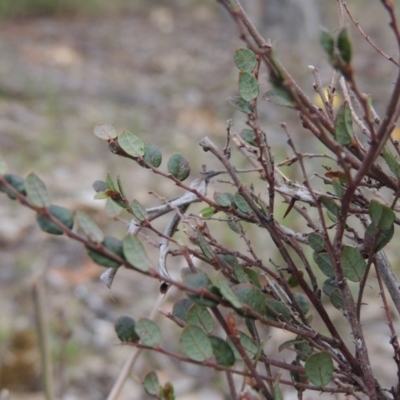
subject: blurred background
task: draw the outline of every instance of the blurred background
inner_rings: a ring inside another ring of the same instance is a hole
[[[102,201],[94,200],[93,182],[109,173],[114,177],[120,175],[129,195],[145,205],[155,201],[147,192],[155,189],[165,197],[176,197],[177,189],[138,166],[112,155],[105,143],[93,136],[93,127],[100,122],[111,123],[119,131],[126,129],[162,148],[165,161],[173,152],[181,152],[190,159],[194,178],[204,162],[211,169],[219,166],[209,155],[204,155],[196,143],[207,134],[218,146],[224,143],[227,119],[233,118],[235,132],[244,128],[243,117],[235,113],[225,101],[228,96],[237,95],[237,70],[233,62],[234,49],[242,46],[234,25],[225,11],[213,0],[115,0],[0,0],[0,152],[9,165],[9,171],[23,176],[34,170],[46,183],[55,204],[86,211],[109,233],[121,237],[126,233],[126,225],[107,219]],[[112,324],[122,314],[137,319],[148,315],[158,295],[158,283],[125,271],[119,271],[111,291],[98,279],[103,269],[90,261],[81,246],[66,239],[45,234],[36,226],[34,214],[2,196],[0,204],[0,400],[44,399],[40,377],[40,360],[32,291],[39,278],[45,276],[46,311],[48,319],[57,399],[105,400],[127,357],[127,349],[119,346]],[[273,44],[279,58],[310,96],[314,97],[309,64],[318,68],[324,85],[329,85],[332,72],[318,43],[319,26],[327,26],[333,34],[339,30],[336,2],[325,0],[244,0],[246,8],[260,30]],[[139,382],[150,368],[156,369],[162,382],[173,381],[179,399],[223,399],[224,379],[211,371],[185,366],[145,352],[135,367],[135,375],[126,385],[120,399],[147,399]],[[383,112],[396,70],[395,66],[379,56],[351,25],[355,67],[362,91],[372,94],[377,111]],[[300,148],[320,149],[302,128],[293,112],[265,103],[259,106],[263,122],[278,162],[291,155],[278,122],[285,120]],[[349,5],[365,31],[386,53],[396,58],[396,44],[388,27],[388,16],[378,2],[370,2],[367,12],[363,1],[352,0]],[[387,331],[379,304],[376,309],[370,308],[367,324],[378,324],[371,345],[376,353],[390,355]],[[255,244],[274,254],[273,245],[254,235]],[[260,80],[261,94],[271,88],[264,70]],[[173,291],[162,307],[169,311],[178,294]],[[378,366],[390,382],[392,364]],[[178,336],[171,322],[166,321],[173,342]],[[235,238],[220,232],[228,245],[235,245]],[[278,218],[286,211],[283,204],[277,211]]]

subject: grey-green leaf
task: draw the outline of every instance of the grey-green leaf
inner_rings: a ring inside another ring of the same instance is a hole
[[[127,261],[134,266],[138,270],[146,272],[152,269],[152,264],[141,242],[136,236],[132,235],[128,235],[123,241],[123,249],[124,255]]]
[[[190,167],[188,159],[182,155],[178,153],[176,153],[171,156],[168,162],[167,167],[169,173],[176,178],[181,181],[183,181],[189,176],[190,172]]]
[[[321,235],[313,232],[308,235],[308,243],[313,250],[318,253],[323,251],[325,247],[325,242],[323,237]]]
[[[147,220],[148,220],[148,213],[146,209],[135,199],[134,199],[131,204],[130,206],[132,213],[137,219],[139,222],[143,222]]]
[[[161,387],[156,373],[154,371],[150,371],[152,372],[147,373],[144,379],[143,384],[145,390],[148,395],[153,396],[158,396],[160,392]]]
[[[235,356],[233,351],[230,345],[225,341],[219,337],[215,336],[209,336],[209,340],[210,340],[215,358],[218,365],[226,366],[227,367],[232,366],[235,362]]]
[[[253,100],[257,98],[259,93],[259,89],[258,82],[254,75],[251,74],[247,72],[240,72],[239,75],[239,91],[241,98],[245,100],[245,101],[249,101]]]
[[[48,209],[48,211],[51,215],[53,217],[68,228],[72,229],[74,222],[72,213],[67,209],[63,207],[55,205],[51,205]],[[36,219],[41,229],[46,232],[50,234],[58,235],[62,235],[64,233],[63,229],[50,220],[47,216],[41,214],[37,214]]]
[[[253,214],[253,210],[252,209],[247,202],[243,196],[238,193],[237,192],[234,196],[234,202],[238,209],[242,212],[246,214]]]
[[[220,291],[222,296],[234,307],[237,308],[241,308],[242,304],[236,296],[232,290],[227,279],[224,276],[220,270],[217,274],[216,279],[216,285]]]
[[[172,312],[173,315],[183,321],[186,322],[186,317],[187,313],[190,308],[194,303],[189,299],[184,298],[179,300],[174,304]]]
[[[118,337],[122,342],[136,342],[139,340],[139,336],[137,334],[135,330],[135,321],[131,317],[123,316],[122,315],[115,323],[115,330]]]
[[[139,157],[144,155],[144,151],[145,147],[144,143],[142,140],[132,133],[128,131],[124,131],[118,138],[118,143],[121,148],[129,155],[133,157]]]
[[[246,114],[252,114],[254,113],[254,109],[252,105],[247,101],[246,101],[239,96],[232,96],[227,98],[228,103],[236,109]]]
[[[189,325],[183,329],[181,339],[182,346],[183,350],[187,356],[193,360],[197,361],[202,362],[212,357],[213,353],[213,349],[210,340],[205,332],[201,328],[191,325]]]
[[[30,173],[25,179],[25,189],[27,193],[28,198],[31,202],[31,203],[37,207],[48,207],[51,205],[49,195],[46,187],[43,181],[34,173]]]
[[[274,104],[290,108],[295,108],[295,104],[292,97],[289,92],[285,90],[280,88],[276,88],[268,91],[262,96],[262,100],[266,100],[271,103]]]
[[[112,125],[105,123],[102,122],[97,124],[94,128],[94,134],[99,138],[103,140],[115,139],[117,137],[117,133],[115,129]]]
[[[388,230],[393,226],[396,216],[393,210],[387,206],[384,205],[375,200],[371,200],[369,207],[369,215],[372,221],[377,228],[383,230]]]
[[[233,201],[233,195],[230,193],[226,193],[214,192],[214,194],[213,196],[215,201],[219,206],[224,207],[229,207],[232,205]]]
[[[342,250],[341,257],[341,262],[343,270],[344,276],[351,281],[358,282],[362,280],[364,276],[366,269],[366,263],[359,250],[353,247],[348,246],[344,246]]]
[[[320,36],[320,38],[319,36],[321,46],[327,54],[328,55],[330,59],[332,59],[334,54],[334,40],[333,38],[327,30],[323,29],[321,29]]]
[[[159,327],[154,322],[149,319],[141,319],[136,323],[135,330],[138,335],[143,343],[148,346],[158,346],[161,341],[161,332]]]
[[[248,72],[252,72],[255,68],[257,65],[257,59],[255,53],[249,49],[246,48],[236,49],[234,57],[234,61],[238,69],[242,71]]]
[[[335,137],[337,142],[342,145],[347,145],[351,144],[354,135],[353,131],[351,110],[348,103],[345,101],[338,111],[335,123]]]
[[[101,243],[104,239],[104,235],[102,231],[98,226],[87,214],[82,211],[78,211],[76,215],[78,223],[85,235],[93,242],[97,243]]]
[[[342,59],[346,64],[350,64],[352,56],[352,48],[351,43],[348,36],[347,29],[348,28],[343,28],[339,34],[337,40],[337,46]]]
[[[241,304],[247,306],[249,310],[253,311],[262,315],[265,315],[266,312],[265,299],[264,295],[260,289],[253,285],[248,283],[244,283],[233,286],[231,289],[236,298],[238,299]]]
[[[325,275],[329,277],[335,277],[335,272],[330,259],[329,255],[325,252],[320,252],[322,253],[315,253],[313,254],[314,260],[317,264],[318,266]]]
[[[255,358],[258,354],[259,350],[257,346],[251,338],[244,333],[240,331],[239,332],[240,344],[244,349],[246,354],[251,360]],[[231,348],[234,354],[236,359],[241,360],[242,358],[235,345],[229,340],[227,340],[227,342]]]
[[[204,330],[207,334],[211,334],[214,329],[214,321],[212,316],[206,307],[201,306],[194,303],[189,309],[186,314],[186,320],[187,324],[193,325],[198,327]]]
[[[326,386],[332,378],[334,367],[333,362],[331,358],[327,352],[320,352],[312,355],[307,358],[305,365],[305,372],[307,377],[314,385],[319,387]]]

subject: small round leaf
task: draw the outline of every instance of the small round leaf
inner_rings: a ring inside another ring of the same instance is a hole
[[[103,233],[96,223],[90,219],[87,215],[87,214],[82,211],[78,211],[76,215],[78,223],[82,230],[89,239],[93,242],[97,243],[101,243],[104,239],[104,235]]]
[[[150,371],[152,372],[147,373],[144,379],[143,384],[145,390],[147,394],[151,396],[155,396],[159,395],[161,387],[156,373],[154,371]]]
[[[136,236],[132,235],[128,235],[123,242],[123,252],[126,260],[131,264],[138,270],[146,272],[152,268],[152,264],[140,240]]]
[[[48,195],[47,189],[43,181],[34,173],[30,173],[25,180],[25,187],[29,200],[37,207],[50,207],[51,203],[50,202],[49,193]]]
[[[212,357],[213,353],[213,349],[210,340],[205,332],[201,328],[191,325],[189,325],[183,329],[181,339],[182,347],[186,355],[193,360],[197,361],[202,362]]]
[[[239,70],[247,72],[252,72],[255,68],[257,65],[257,59],[255,53],[249,49],[246,48],[236,49],[234,57],[234,61]]]
[[[123,150],[128,154],[133,157],[139,157],[144,155],[145,147],[145,146],[142,140],[132,133],[127,131],[124,131],[118,138],[118,143]]]
[[[305,363],[305,372],[308,379],[316,386],[321,387],[327,385],[331,379],[333,374],[334,367],[333,362],[331,358],[327,352],[320,352],[312,355],[308,357]]]
[[[117,137],[117,133],[115,129],[112,125],[105,123],[102,122],[97,124],[94,128],[94,134],[99,138],[103,140],[115,139]]]
[[[213,351],[217,364],[228,367],[233,365],[235,362],[235,356],[233,351],[230,345],[225,341],[219,337],[215,336],[208,336],[211,343]]]
[[[247,306],[250,310],[258,313],[262,315],[266,315],[266,311],[265,300],[264,295],[260,289],[253,285],[249,283],[243,283],[233,286],[231,289],[233,293],[240,303]]]
[[[98,251],[92,249],[88,247],[86,247],[87,252],[89,256],[95,263],[108,268],[117,268],[120,266],[120,262],[111,259],[105,255]],[[114,253],[118,256],[124,258],[122,243],[120,240],[113,237],[106,237],[102,243],[104,247]]]
[[[155,346],[159,344],[161,340],[161,332],[159,327],[152,321],[148,319],[141,319],[136,323],[135,330],[140,339],[145,345],[150,346]]]
[[[254,75],[250,73],[246,72],[240,72],[239,75],[239,91],[241,98],[245,100],[246,101],[250,101],[257,98],[259,93],[259,89],[258,82]]]
[[[25,186],[23,178],[17,175],[11,174],[5,174],[3,177],[8,184],[9,184],[17,191],[21,194],[25,196],[26,194]],[[5,192],[10,199],[14,200],[17,198],[10,191],[0,184],[0,192]]]
[[[249,102],[238,96],[232,96],[227,98],[228,103],[236,109],[244,113],[249,115],[254,113],[254,109],[252,105]]]
[[[189,176],[190,172],[190,167],[189,162],[186,157],[178,153],[176,153],[171,156],[168,162],[167,167],[169,173],[176,178],[181,181],[183,181]]]
[[[122,342],[136,342],[140,339],[135,330],[135,323],[134,319],[131,318],[126,316],[121,316],[115,323],[115,330],[118,337]]]
[[[186,314],[186,323],[192,325],[197,326],[202,329],[209,334],[213,332],[214,328],[214,321],[212,316],[209,311],[205,307],[197,305],[198,304],[193,304],[189,309]]]
[[[55,205],[51,205],[47,210],[51,215],[64,225],[71,229],[72,229],[74,222],[72,213],[67,209],[63,207]],[[58,235],[62,235],[64,233],[62,229],[54,223],[45,215],[37,214],[36,218],[37,222],[42,230],[50,234]]]

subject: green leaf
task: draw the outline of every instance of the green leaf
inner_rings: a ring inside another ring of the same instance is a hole
[[[215,358],[218,365],[226,366],[227,367],[232,366],[235,362],[235,356],[233,351],[230,345],[225,341],[219,337],[215,336],[209,336],[209,340],[210,340]]]
[[[198,244],[203,253],[207,260],[211,260],[215,258],[215,254],[210,245],[206,240],[204,236],[201,232],[199,228],[197,231],[197,236]]]
[[[228,103],[236,109],[244,113],[249,115],[254,113],[254,109],[252,105],[247,101],[238,96],[232,96],[227,98]]]
[[[240,222],[237,220],[228,216],[227,224],[232,231],[238,234],[242,234],[243,230],[243,228]]]
[[[308,342],[304,340],[301,340],[297,343],[295,343],[295,349],[297,352],[299,356],[299,357],[302,361],[306,361],[307,358],[313,353],[313,349]]]
[[[190,172],[190,167],[189,162],[186,157],[178,153],[176,153],[171,156],[168,162],[167,167],[169,173],[176,178],[181,181],[183,181],[189,176]]]
[[[389,168],[396,177],[396,178],[400,178],[400,165],[397,161],[396,159],[390,151],[385,148],[387,147],[385,147],[382,152],[382,155],[387,164]]]
[[[152,264],[140,240],[136,236],[132,235],[127,235],[123,241],[123,253],[127,261],[131,264],[137,269],[141,271],[146,272],[152,269]]]
[[[28,198],[34,206],[39,207],[48,207],[51,205],[49,195],[47,191],[46,187],[43,181],[34,173],[30,173],[25,179],[25,187],[27,194]]]
[[[184,285],[192,288],[197,290],[204,289],[213,293],[218,294],[214,288],[213,290],[212,284],[210,280],[204,272],[202,273],[192,273],[186,276],[183,281]],[[207,307],[212,307],[217,306],[218,302],[195,293],[187,292],[187,296],[197,304]]]
[[[322,291],[328,296],[329,296],[331,302],[334,307],[340,310],[344,310],[344,304],[340,291],[337,286],[335,279],[331,278],[329,278],[324,282]]]
[[[325,52],[326,52],[330,59],[332,59],[334,55],[334,40],[333,38],[327,30],[323,29],[322,28],[320,34],[319,38],[321,46]]]
[[[204,330],[207,334],[211,334],[214,329],[214,322],[213,318],[210,313],[205,307],[197,305],[198,304],[193,304],[189,309],[186,314],[186,320],[187,324],[193,325],[198,327]]]
[[[88,247],[86,247],[87,252],[90,258],[96,263],[102,266],[109,268],[118,268],[121,264],[121,263],[110,258],[98,251],[92,249]],[[106,236],[102,244],[105,248],[109,250],[113,253],[122,258],[124,258],[122,243],[121,241],[113,237]]]
[[[331,358],[327,352],[320,352],[312,355],[307,358],[305,365],[305,372],[307,377],[314,385],[319,387],[326,386],[332,378],[334,367],[333,362]]]
[[[343,270],[344,276],[348,279],[355,282],[359,282],[363,279],[366,269],[366,263],[359,250],[353,247],[347,246],[343,246],[341,257],[341,262]]]
[[[242,71],[248,72],[252,72],[255,68],[257,65],[257,58],[254,52],[249,49],[246,48],[236,49],[234,57],[234,61],[238,69]]]
[[[216,285],[221,293],[221,294],[233,307],[237,308],[241,308],[242,304],[239,300],[235,295],[232,290],[227,279],[224,276],[220,270],[217,274],[216,279]]]
[[[200,210],[199,214],[204,218],[210,218],[216,214],[217,210],[215,208],[211,207],[206,207],[201,210]]]
[[[253,214],[253,210],[252,209],[244,198],[243,196],[238,193],[237,192],[234,196],[234,202],[237,208],[242,212],[246,214]]]
[[[244,271],[249,278],[251,283],[257,287],[257,288],[261,289],[261,285],[259,281],[259,276],[258,274],[254,269],[250,268],[244,268]]]
[[[102,122],[97,124],[94,128],[94,135],[103,140],[107,140],[114,139],[117,137],[117,133],[115,129],[112,125],[105,123]]]
[[[371,200],[369,207],[369,215],[373,223],[378,229],[383,230],[388,230],[393,226],[396,216],[392,209],[382,204],[375,200]]]
[[[143,383],[144,388],[147,394],[151,396],[158,396],[160,392],[161,387],[156,373],[153,371],[149,372],[145,376]]]
[[[346,64],[350,64],[352,56],[352,47],[347,32],[347,28],[343,28],[339,34],[337,40],[337,45],[340,55],[342,59]]]
[[[107,198],[105,209],[107,214],[110,218],[114,218],[120,214],[122,211],[124,209],[117,204],[110,198]]]
[[[394,233],[394,224],[390,229],[386,230],[378,230],[372,222],[368,227],[365,233],[364,240],[364,244],[365,248],[371,248],[374,244],[374,252],[377,252],[381,250],[390,242],[393,237]]]
[[[26,196],[25,184],[23,178],[17,175],[11,174],[5,174],[3,177],[5,181],[9,184],[18,192],[24,196]],[[0,184],[0,192],[5,192],[10,199],[14,200],[16,199],[15,195],[10,192],[10,191]]]
[[[342,145],[348,145],[352,143],[352,139],[354,135],[353,130],[352,124],[353,122],[352,118],[351,111],[349,104],[345,101],[338,111],[335,123],[335,137],[337,142]]]
[[[232,205],[233,201],[233,195],[230,193],[226,193],[214,192],[214,200],[219,206],[224,207],[229,207]]]
[[[319,234],[313,232],[308,235],[308,243],[313,250],[317,253],[323,252],[325,247],[325,242],[323,236]]]
[[[101,180],[96,180],[93,184],[92,186],[96,193],[103,192],[105,192],[108,188],[108,186],[106,182]]]
[[[337,179],[333,178],[332,181],[333,188],[336,195],[340,198],[342,198],[344,193],[344,189],[342,184],[339,179]]]
[[[160,344],[161,340],[161,332],[159,327],[154,322],[149,319],[141,319],[136,323],[135,330],[140,339],[142,343],[148,346],[156,346]]]
[[[150,143],[146,144],[145,143],[144,155],[143,157],[145,161],[151,165],[155,168],[157,168],[161,165],[162,161],[162,154],[160,150],[155,144]],[[140,165],[145,167],[149,168],[143,164],[143,163],[139,162]]]
[[[131,318],[126,316],[121,316],[123,317],[118,318],[114,325],[116,333],[119,339],[123,342],[136,342],[140,339],[135,330],[135,323],[134,319]]]
[[[340,209],[338,205],[335,201],[330,198],[326,196],[323,195],[318,197],[323,206],[331,213],[332,213],[336,218],[339,213]]]
[[[117,180],[118,188],[120,193],[123,198],[126,198],[125,192],[122,184],[122,181],[119,175],[117,176]]]
[[[239,334],[240,342],[245,351],[246,354],[250,360],[252,360],[258,355],[259,351],[258,347],[257,346],[251,338],[244,333],[240,331],[239,330]],[[236,347],[231,340],[227,340],[228,345],[230,346],[234,354],[236,359],[241,360],[242,360],[242,358]]]
[[[280,88],[276,88],[268,91],[262,96],[262,100],[266,100],[271,103],[280,106],[282,106],[290,108],[296,108],[296,106],[291,95],[289,94],[287,90]]]
[[[266,311],[265,300],[264,295],[260,289],[253,285],[249,283],[242,283],[232,287],[231,289],[233,293],[240,303],[248,307],[252,311],[256,312],[262,315],[266,315]],[[246,314],[246,311],[243,313]]]
[[[149,218],[147,210],[136,200],[134,199],[131,204],[130,207],[131,210],[133,215],[134,215],[139,222],[143,222],[147,220]]]
[[[144,155],[145,150],[145,146],[142,140],[132,133],[125,130],[118,138],[118,143],[120,147],[124,150],[124,152],[133,157],[139,157]]]
[[[279,317],[283,317],[286,321],[290,321],[291,317],[290,311],[289,310],[284,303],[278,300],[269,300],[266,302],[267,316],[268,318],[278,322],[279,319],[270,310],[274,311]]]
[[[95,200],[98,200],[109,199],[109,195],[105,192],[98,192],[94,197]]]
[[[328,277],[335,277],[335,271],[332,264],[329,256],[327,252],[324,252],[320,253],[313,253],[313,256],[314,260],[317,264],[321,271]]]
[[[308,298],[304,295],[300,293],[294,293],[293,296],[299,306],[305,315],[306,314],[310,311],[309,310],[310,306]]]
[[[172,312],[173,315],[178,318],[185,322],[186,322],[186,317],[188,309],[195,303],[189,299],[184,298],[179,300],[174,304]]]
[[[213,354],[213,349],[210,340],[205,332],[201,328],[191,325],[189,325],[183,329],[181,339],[182,346],[183,350],[188,357],[193,360],[200,362],[204,361],[211,358]]]
[[[240,136],[244,141],[252,146],[256,147],[258,146],[255,140],[255,133],[253,129],[243,129],[240,134]]]
[[[76,215],[78,223],[85,235],[93,242],[97,243],[101,243],[104,239],[104,235],[102,231],[95,222],[91,220],[89,216],[87,216],[87,214],[82,211],[78,211]]]
[[[47,208],[48,212],[61,223],[67,227],[67,228],[72,229],[74,222],[72,213],[67,209],[63,207],[55,205],[51,205],[51,206]],[[62,229],[55,224],[46,216],[41,214],[37,214],[36,219],[39,226],[43,231],[52,234],[57,235],[61,235],[64,233]]]
[[[254,75],[251,74],[247,72],[240,72],[239,75],[239,91],[241,98],[245,100],[246,101],[250,101],[257,98],[259,93],[259,89],[258,82]]]
[[[117,191],[116,187],[114,183],[110,174],[108,173],[107,172],[106,180],[107,188],[112,191],[115,192]]]

